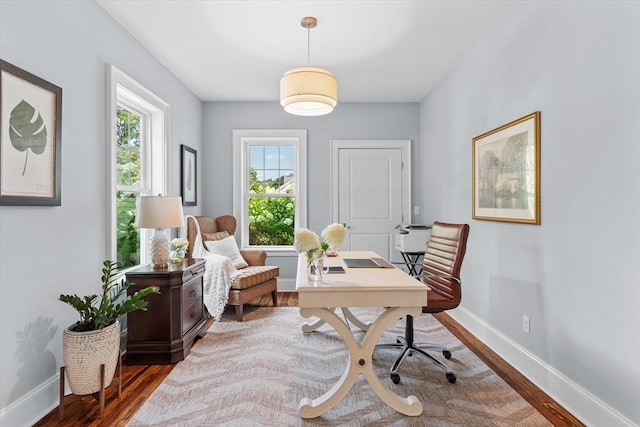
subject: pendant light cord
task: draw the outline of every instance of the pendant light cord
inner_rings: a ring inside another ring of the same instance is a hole
[[[307,65],[310,65],[310,27],[311,26],[307,25]]]

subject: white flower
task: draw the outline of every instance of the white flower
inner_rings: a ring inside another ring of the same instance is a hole
[[[293,220],[291,218],[287,218],[283,220],[284,224],[287,225],[291,225],[293,224]]]
[[[316,233],[305,228],[295,230],[294,248],[299,252],[307,252],[312,251],[321,247],[319,239]]]
[[[337,223],[333,223],[325,228],[322,233],[322,238],[331,248],[336,250],[340,248],[344,240],[346,232],[346,228],[343,224]]]
[[[181,249],[187,249],[189,244],[188,240],[185,238],[174,238],[171,242],[171,243],[176,250]]]

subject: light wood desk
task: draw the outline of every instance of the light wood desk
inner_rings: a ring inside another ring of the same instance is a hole
[[[405,315],[419,315],[426,302],[428,287],[397,268],[348,268],[344,265],[343,258],[362,258],[379,257],[376,253],[368,251],[360,252],[339,252],[339,256],[326,259],[325,266],[344,266],[346,274],[325,274],[321,282],[310,282],[307,277],[307,262],[304,254],[299,255],[296,283],[301,315],[306,318],[314,316],[331,325],[344,341],[349,352],[349,359],[343,375],[337,383],[323,395],[315,399],[303,398],[300,403],[299,410],[302,418],[311,418],[318,417],[332,408],[347,394],[360,374],[363,374],[377,396],[394,409],[406,415],[419,416],[424,408],[415,396],[401,397],[385,387],[374,372],[372,361],[373,352],[378,339],[391,324]],[[371,325],[357,325],[367,331],[361,342],[357,341],[349,327],[333,310],[348,307],[388,307]],[[320,322],[302,327],[305,332],[315,330]]]

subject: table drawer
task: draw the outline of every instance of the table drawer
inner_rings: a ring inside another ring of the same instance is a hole
[[[203,317],[203,306],[202,301],[194,303],[183,310],[182,315],[182,334],[184,334],[196,323]]]
[[[196,301],[202,302],[202,278],[197,278],[186,284],[182,288],[182,307],[184,308],[191,305]]]

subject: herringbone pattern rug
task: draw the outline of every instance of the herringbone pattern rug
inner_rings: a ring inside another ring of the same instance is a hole
[[[416,336],[451,346],[453,356],[449,363],[459,380],[454,384],[448,383],[443,372],[422,357],[414,356],[406,360],[400,368],[401,383],[395,386],[389,378],[388,370],[398,351],[390,349],[376,351],[374,365],[383,383],[401,396],[415,395],[423,403],[424,411],[420,417],[407,417],[391,409],[376,396],[362,375],[343,401],[322,416],[309,420],[300,419],[297,406],[303,397],[317,398],[335,384],[342,375],[347,359],[347,350],[334,330],[325,324],[318,333],[302,334],[301,327],[303,321],[298,308],[288,307],[276,308],[262,307],[246,313],[244,322],[235,322],[233,314],[225,314],[221,322],[214,323],[204,338],[195,344],[188,358],[177,366],[132,419],[128,426],[454,426],[547,426],[551,424],[429,314],[415,317]],[[382,336],[380,342],[393,342],[397,334],[402,334],[404,321],[400,320]],[[363,320],[371,320],[378,309],[354,309],[355,313]]]

